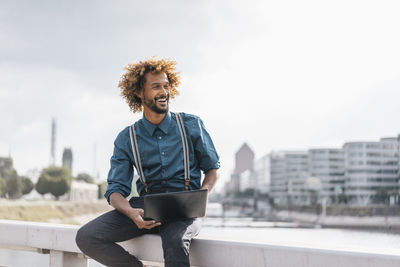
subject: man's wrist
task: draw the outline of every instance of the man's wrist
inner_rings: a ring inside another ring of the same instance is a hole
[[[208,185],[202,185],[200,189],[207,189],[208,191],[209,193],[210,191],[210,189]]]
[[[134,208],[131,207],[127,209],[126,214],[127,216],[133,220],[135,218],[140,214],[138,210]]]

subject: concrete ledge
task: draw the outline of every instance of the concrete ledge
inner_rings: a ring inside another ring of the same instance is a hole
[[[208,267],[222,266],[243,267],[265,266],[266,267],[318,267],[322,266],[327,267],[352,267],[356,266],[369,267],[376,267],[380,266],[391,267],[400,266],[400,255],[383,254],[333,250],[283,246],[238,242],[222,241],[197,238],[193,240],[191,248],[191,264],[195,266]],[[143,260],[161,262],[163,261],[161,245],[161,241],[159,237],[155,235],[149,235],[121,243],[123,247]]]
[[[80,226],[71,225],[31,222],[8,220],[0,220],[0,245],[16,246],[29,249],[35,248],[80,253],[80,251],[75,242],[76,233]]]
[[[390,267],[400,266],[400,254],[358,252],[283,246],[212,240],[197,238],[193,241],[191,248],[191,261],[192,265],[204,267],[225,266],[240,267],[255,266],[278,267],[322,267],[352,267],[356,266],[369,267],[385,266]],[[54,255],[53,262],[57,262],[56,266],[73,266],[68,263],[75,257],[70,257],[68,253],[81,253],[75,243],[75,236],[79,226],[18,221],[0,220],[0,246],[12,248],[50,250],[50,255]],[[155,235],[147,235],[124,242],[120,244],[131,253],[146,261],[157,262],[163,262],[160,236]],[[53,251],[66,252],[65,256]]]

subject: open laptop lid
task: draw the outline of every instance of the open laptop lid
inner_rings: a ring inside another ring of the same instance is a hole
[[[144,217],[146,220],[153,219],[158,222],[164,222],[178,219],[182,219],[204,217],[205,215],[208,191],[207,189],[199,189],[201,190],[183,191],[144,195]]]

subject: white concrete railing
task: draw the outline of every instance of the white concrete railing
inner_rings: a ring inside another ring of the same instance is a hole
[[[211,240],[196,238],[193,242],[191,248],[191,264],[195,266],[208,267],[221,266],[244,267],[256,267],[260,266],[269,267],[322,267],[352,267],[356,266],[369,267],[385,266],[390,267],[400,266],[400,254],[358,252],[283,246]],[[50,254],[50,267],[87,267],[87,259],[80,252],[75,243],[75,236],[79,226],[43,223],[5,220],[0,220],[0,246],[13,249],[28,249]],[[154,262],[162,262],[163,260],[160,237],[156,235],[147,235],[121,243],[123,247],[143,260]]]

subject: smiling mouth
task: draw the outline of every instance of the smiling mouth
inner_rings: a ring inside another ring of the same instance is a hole
[[[155,97],[155,101],[159,102],[160,103],[167,103],[167,102],[169,98],[168,96],[158,96],[160,97]]]

